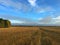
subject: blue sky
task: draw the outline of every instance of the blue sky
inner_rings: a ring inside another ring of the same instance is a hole
[[[35,24],[33,25],[38,24],[36,25],[43,24],[53,24],[60,25],[60,0],[0,0],[0,18],[7,19],[11,21],[11,23],[25,24],[31,25]]]

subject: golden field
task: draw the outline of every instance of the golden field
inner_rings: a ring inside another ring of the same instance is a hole
[[[42,27],[16,27],[4,28],[0,28],[0,45],[60,45],[60,27],[44,27],[40,26]],[[49,42],[49,40],[50,40],[50,41]]]

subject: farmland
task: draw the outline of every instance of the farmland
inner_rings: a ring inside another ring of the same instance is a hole
[[[0,28],[0,45],[47,45],[46,43],[48,43],[49,45],[60,45],[60,27],[48,27],[46,26],[46,27],[43,27],[41,26],[41,27],[10,27],[10,28]],[[50,42],[47,42],[45,41],[45,44],[43,40],[46,39],[47,41],[50,40]],[[44,44],[42,44],[43,42]],[[47,39],[48,39],[48,40]]]

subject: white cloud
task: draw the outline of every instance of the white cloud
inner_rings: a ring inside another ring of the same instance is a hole
[[[20,24],[25,23],[23,21],[15,20],[11,20],[10,19],[11,23],[16,23]]]
[[[56,16],[58,17],[52,18],[55,19],[60,19],[60,16]]]
[[[7,9],[11,7],[13,10],[18,11],[22,10],[24,12],[30,11],[29,7],[27,6],[29,5],[26,5],[20,2],[15,2],[11,0],[0,0],[0,5],[1,3],[0,7],[2,5],[6,7],[4,8],[8,8]]]
[[[24,20],[26,21],[20,20],[10,20],[13,26],[13,23],[15,25],[19,25],[17,24],[22,25],[37,25],[37,23],[36,22],[28,21]]]
[[[28,0],[28,1],[32,6],[36,6],[36,0]]]
[[[53,18],[54,24],[60,24],[60,16],[56,16],[58,17]]]
[[[44,18],[38,18],[38,20],[42,20]]]
[[[39,20],[39,23],[41,23],[41,24],[50,24],[52,19],[52,17],[51,16],[48,16],[44,18],[39,18],[38,20]],[[39,19],[40,19],[40,20]]]
[[[38,13],[42,13],[50,11],[48,12],[53,13],[53,11],[57,11],[55,9],[49,6],[45,6],[47,7],[37,7],[35,11]]]
[[[31,20],[30,21],[26,20],[9,20],[13,23],[15,23],[27,25],[37,25],[42,24],[47,25],[47,24],[51,26],[52,25],[54,25],[59,26],[60,24],[60,16],[56,17],[54,17],[48,16],[44,18],[40,18],[35,22]]]
[[[39,22],[37,23],[42,24],[46,24],[57,25],[57,26],[60,25],[60,16],[54,17],[49,16],[44,18],[39,18],[38,20]],[[39,21],[39,19],[40,19],[40,20]]]
[[[26,5],[23,3],[19,2],[15,2],[11,0],[0,0],[0,4],[1,4],[4,5],[7,9],[11,7],[13,10],[17,11],[21,11],[21,9],[24,13],[25,12],[31,11],[32,8],[27,5]],[[43,13],[47,11],[54,11],[54,9],[53,8],[49,6],[43,7],[38,7],[36,3],[36,0],[28,0],[29,3],[34,7],[35,7],[34,10],[35,11],[38,13]],[[0,6],[1,6],[2,5],[0,5]]]

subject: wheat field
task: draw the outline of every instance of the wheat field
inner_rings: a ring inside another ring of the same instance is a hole
[[[40,26],[42,27],[16,27],[4,28],[0,28],[0,45],[60,45],[60,27],[44,27]],[[51,41],[48,40],[51,39]],[[52,41],[52,39],[53,39],[53,40]]]

